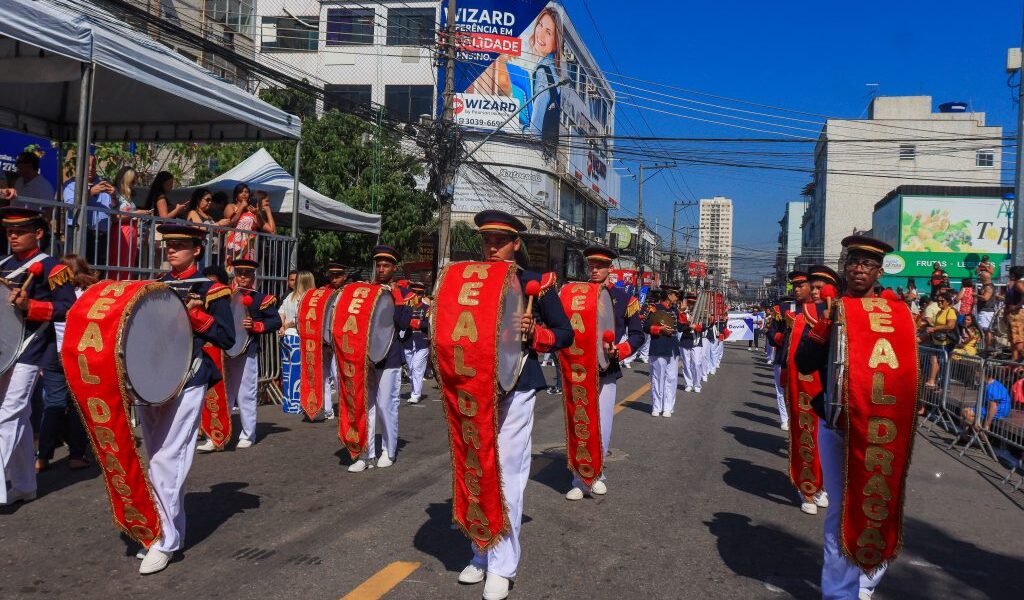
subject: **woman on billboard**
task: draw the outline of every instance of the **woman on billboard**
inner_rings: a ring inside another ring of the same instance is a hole
[[[550,88],[534,97],[531,104],[529,122],[524,129],[526,133],[539,134],[545,144],[553,147],[558,144],[560,119],[560,93],[555,85],[561,80],[562,35],[562,22],[560,14],[555,7],[549,5],[539,13],[528,41],[530,52],[538,59],[531,75],[533,94],[545,88]]]

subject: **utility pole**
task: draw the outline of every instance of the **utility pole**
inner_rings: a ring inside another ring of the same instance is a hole
[[[637,233],[638,237],[637,246],[638,250],[637,259],[637,265],[638,277],[642,282],[643,268],[643,256],[640,250],[644,235],[643,222],[643,198],[644,172],[645,168],[642,162],[639,164],[638,187],[638,204]],[[666,164],[656,164],[646,168],[659,172],[663,169],[676,167],[676,163],[668,163]]]
[[[454,133],[455,58],[456,46],[455,42],[456,28],[456,0],[448,0],[446,17],[445,42],[445,85],[443,93],[443,111],[438,130],[437,144],[450,144],[456,141],[451,137]],[[440,168],[434,192],[439,205],[439,220],[438,241],[435,259],[438,271],[448,263],[450,254],[451,210],[453,198],[452,188],[457,166],[447,162],[455,160],[454,153],[449,148],[449,152],[440,152],[437,158],[444,161]]]
[[[673,208],[671,234],[670,251],[670,262],[669,275],[670,283],[675,284],[677,283],[676,267],[676,258],[675,254],[676,250],[676,236],[677,214],[677,206],[680,202],[673,202]]]
[[[1017,128],[1016,171],[1015,177],[1013,211],[1013,220],[1014,224],[1012,236],[1011,258],[1013,266],[1024,266],[1024,246],[1021,242],[1020,236],[1024,233],[1024,202],[1022,198],[1024,190],[1024,141],[1024,68],[1023,64],[1018,66],[1019,78],[1017,99],[1018,103]],[[1021,52],[1024,53],[1024,23],[1022,23],[1022,35]]]

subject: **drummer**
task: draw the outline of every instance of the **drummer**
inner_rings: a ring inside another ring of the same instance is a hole
[[[391,467],[397,454],[398,436],[398,410],[400,402],[401,372],[404,362],[403,349],[398,338],[400,330],[411,334],[412,313],[408,305],[410,293],[405,289],[391,284],[401,258],[400,254],[393,246],[379,245],[373,249],[375,283],[386,286],[392,294],[395,304],[393,337],[386,357],[375,365],[370,377],[370,402],[367,408],[367,450],[348,468],[348,472],[360,472],[366,469],[376,456],[375,430],[378,417],[383,428],[381,435],[381,452],[376,461],[376,468]],[[417,321],[417,330],[426,331],[426,321]]]
[[[323,410],[324,420],[331,420],[335,419],[334,403],[335,391],[341,388],[338,376],[337,364],[333,356],[333,348],[325,342],[322,355],[325,364],[322,370],[324,379],[323,386]],[[337,290],[343,289],[347,281],[347,272],[345,266],[337,262],[328,262],[324,271],[329,281],[325,287]]]
[[[598,401],[602,447],[605,456],[609,454],[618,379],[623,377],[619,362],[629,356],[643,344],[645,338],[639,315],[640,308],[638,300],[621,287],[616,287],[608,278],[613,260],[618,256],[610,247],[592,246],[582,252],[588,263],[590,282],[604,285],[612,299],[616,340],[625,340],[615,345],[605,343],[605,350],[609,357],[609,367],[601,373]],[[587,485],[574,473],[571,490],[566,494],[566,499],[574,501],[582,499]],[[594,482],[589,491],[597,496],[608,493],[603,471],[600,478]]]
[[[21,352],[14,364],[0,376],[0,472],[0,506],[36,499],[36,474],[34,466],[33,434],[30,422],[32,392],[41,369],[51,366],[58,359],[54,329],[50,323],[63,323],[67,311],[76,299],[70,269],[60,261],[40,251],[40,245],[47,232],[46,221],[40,212],[26,208],[0,207],[0,224],[3,228],[12,254],[0,259],[0,276],[7,280],[12,289],[4,301],[24,318],[27,343],[20,339],[7,340],[15,353],[20,346]],[[45,277],[35,277],[28,274],[33,264],[40,264]],[[12,331],[1,331],[0,335],[12,335]],[[7,479],[12,483],[9,491],[6,486]]]
[[[682,363],[682,372],[684,383],[684,391],[700,393],[703,373],[703,368],[701,362],[702,346],[701,327],[697,327],[695,309],[697,298],[696,292],[690,292],[685,295],[685,312],[686,322],[681,326],[680,351],[680,359]]]
[[[412,312],[412,318],[410,330],[404,333],[403,348],[411,389],[408,404],[418,404],[421,400],[424,375],[426,370],[430,352],[429,341],[426,331],[430,306],[429,300],[425,298],[425,285],[421,282],[410,282],[409,287],[411,294],[409,305]]]
[[[256,439],[256,434],[260,339],[259,334],[277,331],[281,326],[276,296],[256,291],[256,273],[258,266],[257,261],[244,259],[234,261],[234,293],[250,297],[252,301],[247,310],[248,314],[243,321],[243,326],[248,334],[254,336],[243,354],[233,358],[225,355],[225,385],[230,410],[237,405],[240,412],[241,432],[235,448],[242,449],[251,447]],[[217,447],[209,438],[198,450],[204,452],[214,451]]]
[[[678,296],[678,287],[666,285],[662,287],[657,303],[649,314],[644,326],[645,332],[651,336],[650,348],[651,364],[650,372],[652,404],[652,416],[670,418],[674,410],[678,382],[680,349],[676,338],[677,328],[680,322],[680,316],[676,308]],[[671,315],[671,323],[655,323],[655,316],[659,313]]]
[[[207,230],[195,226],[179,224],[161,224],[156,229],[163,236],[167,261],[172,270],[158,279],[176,289],[187,292],[186,304],[193,333],[192,373],[178,397],[162,405],[140,405],[136,407],[149,460],[149,478],[160,516],[163,537],[152,544],[146,553],[140,552],[140,574],[151,574],[165,569],[175,551],[182,549],[185,531],[184,485],[194,457],[202,405],[207,388],[221,379],[221,375],[212,361],[201,348],[208,342],[224,351],[234,344],[235,333],[230,303],[231,289],[200,275],[196,264],[204,251],[203,242]]]
[[[542,291],[533,306],[539,310],[539,320],[532,313],[522,316],[521,331],[529,336],[529,351],[514,390],[499,398],[497,444],[499,456],[502,488],[509,521],[509,532],[487,552],[481,552],[473,545],[474,558],[459,576],[459,583],[472,584],[486,580],[483,596],[489,600],[500,600],[507,597],[510,580],[515,578],[521,551],[519,539],[523,510],[523,495],[530,473],[533,412],[537,390],[548,388],[536,354],[550,352],[572,345],[573,331],[555,288],[558,281],[554,273],[543,274],[525,270],[520,266],[518,277],[524,288],[529,281],[539,282]],[[515,216],[496,210],[487,210],[477,214],[474,219],[482,238],[482,249],[486,261],[515,262],[517,255],[522,255],[523,247],[520,235],[527,227]]]

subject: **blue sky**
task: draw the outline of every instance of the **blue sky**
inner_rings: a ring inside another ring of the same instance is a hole
[[[582,3],[586,2],[620,71],[632,77],[785,108],[844,118],[864,117],[870,93],[867,83],[878,83],[880,95],[930,95],[936,104],[952,100],[968,101],[973,110],[987,113],[987,124],[1004,126],[1004,134],[1015,132],[1016,109],[1005,73],[1006,49],[1021,44],[1021,2],[991,0],[982,4],[947,1],[868,1],[839,3],[792,0],[785,2],[685,2],[665,0],[626,3],[609,0],[562,0],[570,17],[603,69],[615,70]],[[805,173],[682,166],[674,177],[662,174],[645,184],[645,219],[671,223],[671,201],[723,195],[733,198],[735,210],[734,244],[766,249],[765,259],[734,266],[738,278],[752,278],[771,262],[785,202],[799,199],[799,190],[810,178]],[[710,137],[764,137],[757,133],[642,111],[656,135]],[[619,135],[649,134],[636,109],[620,104],[617,119]],[[621,195],[625,211],[636,211],[636,183],[624,176]],[[696,210],[679,211],[684,224],[696,223]],[[808,154],[806,166],[811,167],[810,145],[800,145]],[[1012,165],[1012,152],[1003,158]],[[728,103],[755,111],[759,108]],[[790,115],[813,120],[819,117]]]

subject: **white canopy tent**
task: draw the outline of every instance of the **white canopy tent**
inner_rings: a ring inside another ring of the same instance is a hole
[[[4,0],[7,18],[0,20],[0,83],[8,83],[0,97],[0,127],[46,137],[61,142],[75,140],[79,148],[101,141],[244,141],[276,139],[300,139],[301,120],[222,80],[171,49],[148,38],[97,7],[58,0]],[[79,209],[77,233],[79,247],[84,247],[87,154],[79,153],[76,169],[77,205]],[[296,144],[296,174],[298,169],[299,148]],[[297,224],[293,221],[293,235],[297,235]]]
[[[299,220],[300,227],[373,234],[380,234],[381,216],[359,211],[341,202],[330,198],[300,183],[296,186],[293,178],[273,158],[265,149],[261,148],[234,168],[207,182],[193,187],[173,191],[171,197],[184,198],[197,188],[206,188],[216,193],[222,191],[230,195],[238,183],[247,183],[253,192],[262,190],[268,193],[272,211],[276,217],[291,216],[294,204],[295,188],[299,190],[300,206]]]

